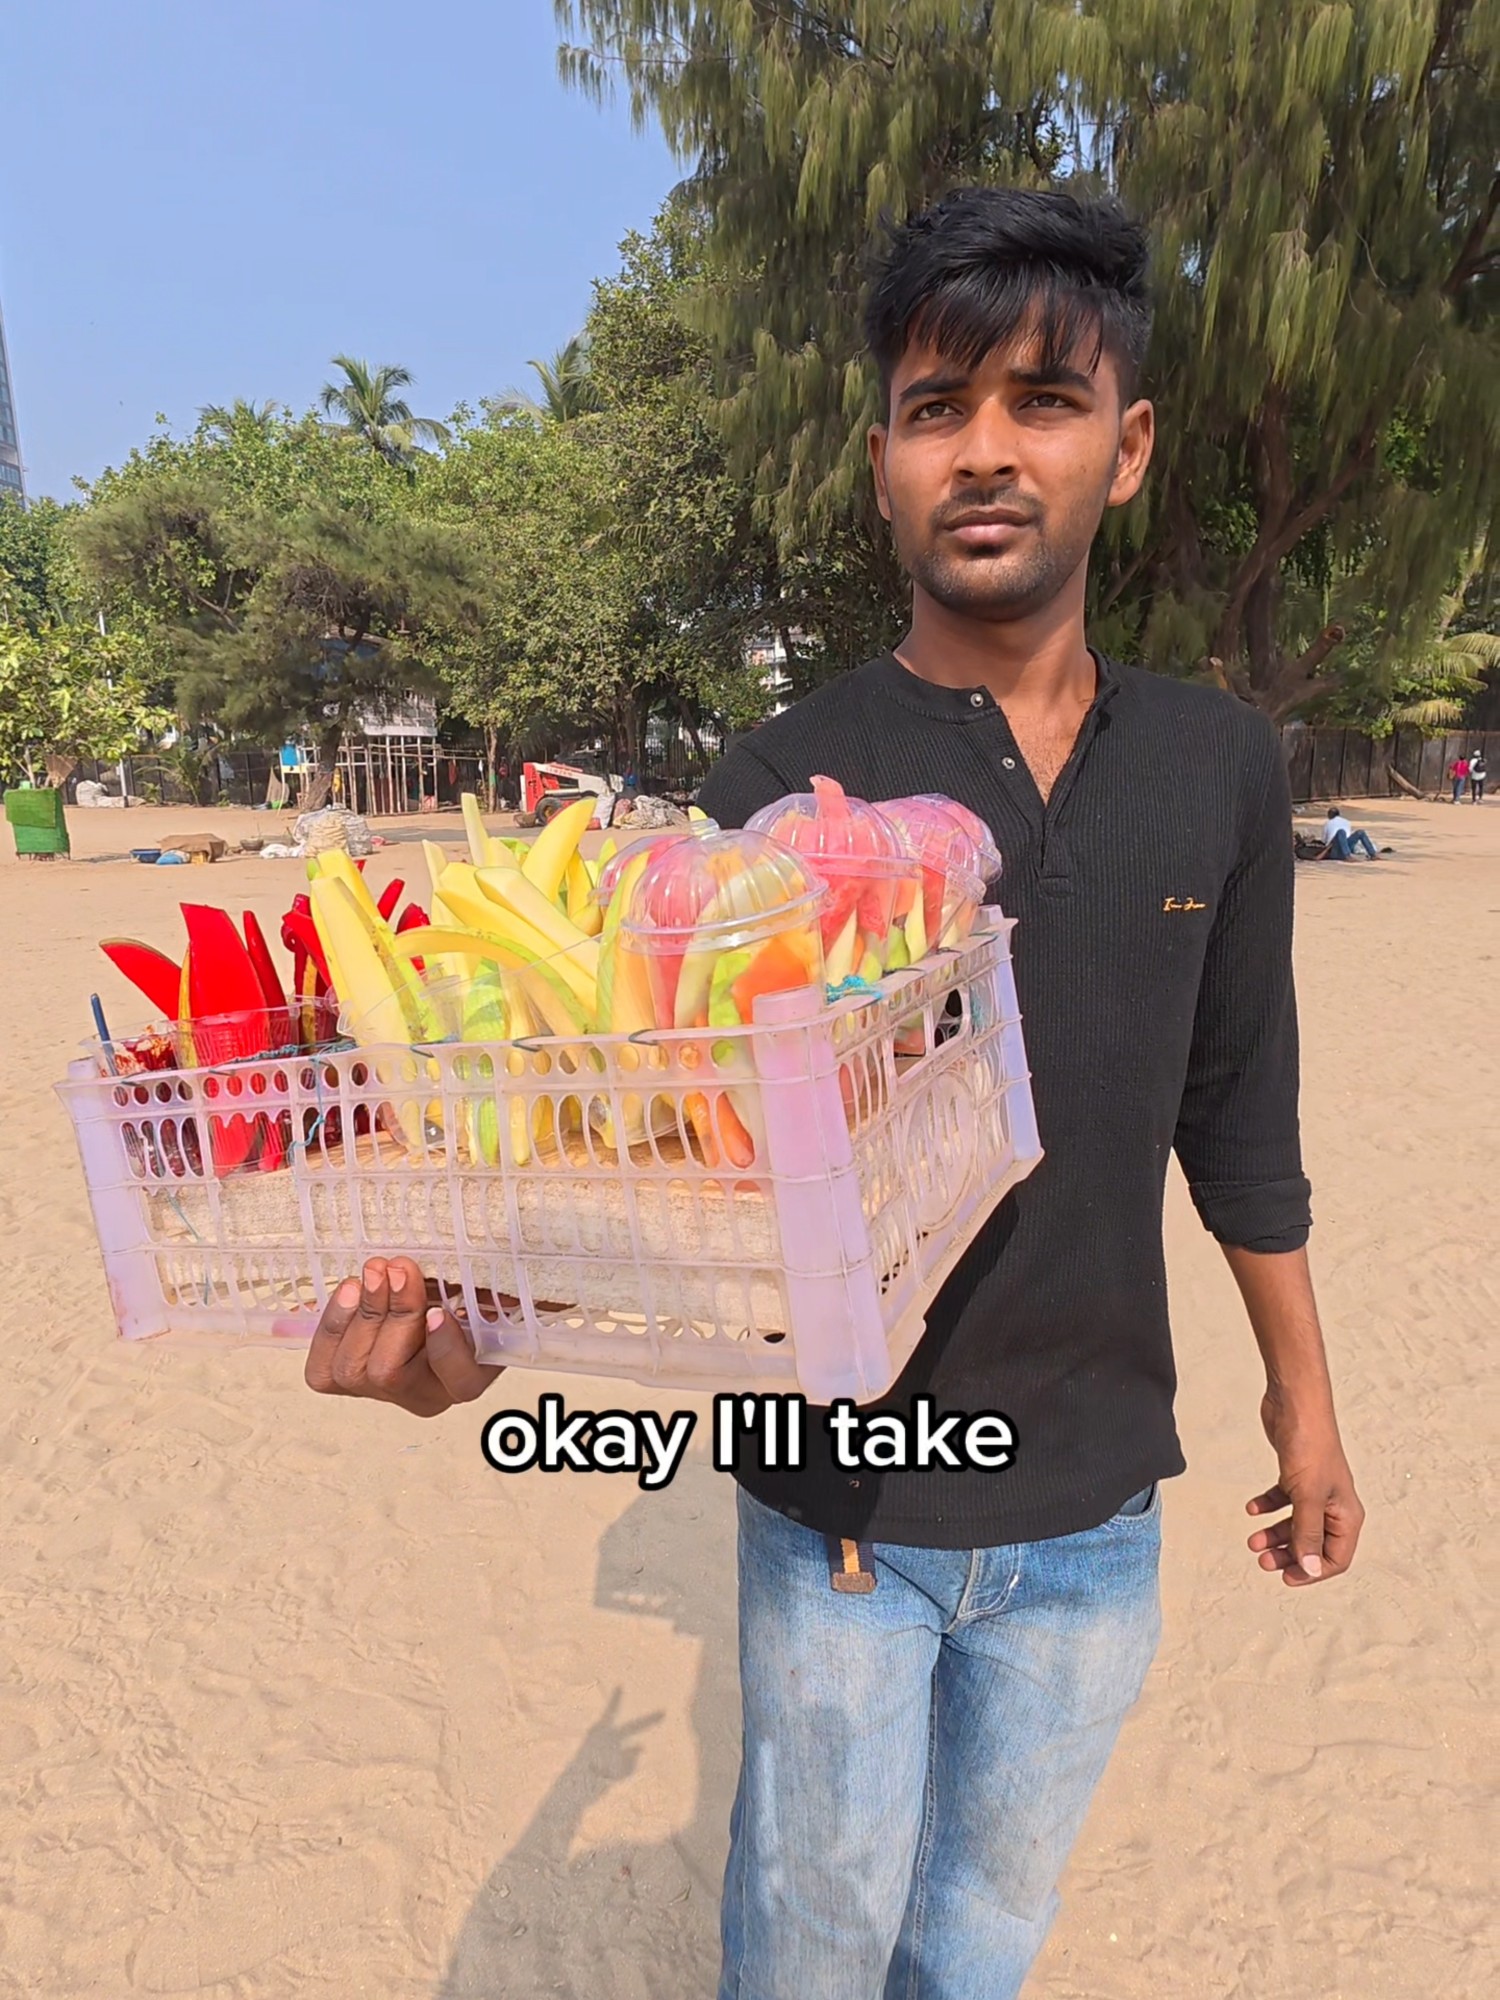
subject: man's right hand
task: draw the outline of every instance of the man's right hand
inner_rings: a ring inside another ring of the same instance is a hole
[[[305,1368],[307,1385],[319,1393],[365,1397],[394,1403],[420,1417],[436,1416],[454,1404],[476,1400],[503,1371],[479,1362],[460,1323],[442,1307],[427,1308],[425,1278],[411,1258],[369,1259],[360,1280],[345,1279],[328,1302],[312,1341]]]

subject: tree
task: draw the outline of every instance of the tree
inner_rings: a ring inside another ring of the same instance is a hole
[[[276,403],[269,401],[257,404],[236,396],[231,405],[207,405],[200,409],[200,423],[207,434],[229,442],[238,430],[248,429],[268,438],[273,435],[278,418],[284,413]]]
[[[423,444],[447,444],[449,427],[434,419],[414,416],[408,403],[393,393],[412,384],[413,377],[405,367],[389,365],[373,369],[365,362],[340,353],[331,364],[343,372],[343,382],[325,384],[318,400],[324,413],[335,419],[334,428],[356,437],[391,465],[410,468]]]
[[[1357,726],[1374,737],[1384,737],[1397,727],[1413,727],[1432,734],[1461,727],[1475,698],[1486,693],[1490,676],[1500,671],[1500,634],[1485,626],[1494,608],[1484,604],[1486,573],[1484,551],[1473,551],[1455,588],[1445,596],[1435,620],[1426,630],[1407,639],[1394,650],[1381,644],[1378,630],[1353,632],[1350,642],[1351,671],[1336,696],[1317,707],[1316,719]]]
[[[1362,604],[1380,605],[1392,650],[1432,620],[1462,552],[1494,527],[1500,496],[1495,420],[1500,0],[1253,0],[1228,11],[1216,0],[863,0],[861,5],[710,6],[699,0],[564,0],[562,73],[599,94],[623,76],[637,120],[653,115],[691,172],[688,187],[709,218],[709,280],[696,303],[718,365],[721,422],[784,552],[795,554],[844,517],[884,545],[870,513],[862,437],[879,401],[857,328],[863,255],[883,212],[904,213],[960,181],[1076,184],[1113,189],[1152,224],[1160,310],[1149,374],[1163,408],[1162,445],[1148,493],[1110,527],[1095,578],[1095,631],[1153,664],[1198,662],[1276,717],[1338,686],[1343,630]],[[858,581],[880,583],[873,558]]]
[[[190,726],[211,720],[227,732],[264,738],[306,729],[319,753],[309,802],[326,799],[344,732],[364,712],[379,712],[428,677],[420,636],[427,622],[456,615],[470,587],[465,549],[451,531],[412,517],[409,484],[371,454],[354,458],[312,421],[278,421],[268,430],[238,425],[226,439],[207,424],[182,443],[163,436],[99,483],[75,536],[85,567],[100,588],[132,603],[164,635],[173,662],[178,705]]]
[[[81,757],[116,760],[170,723],[170,714],[152,701],[150,662],[140,641],[132,635],[102,635],[94,624],[78,623],[47,625],[35,633],[19,623],[0,621],[0,779],[24,778],[27,783],[63,784]]]
[[[83,587],[70,540],[70,525],[78,510],[42,497],[26,508],[7,503],[0,504],[0,618],[20,625],[34,633],[81,611],[80,596]]]
[[[540,401],[520,396],[507,397],[501,407],[508,413],[530,410],[546,421],[567,422],[601,407],[600,391],[592,376],[589,337],[585,334],[574,336],[547,361],[533,359],[527,363],[537,376],[542,393]]]

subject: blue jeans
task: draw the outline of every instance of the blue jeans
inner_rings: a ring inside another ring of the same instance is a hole
[[[1355,850],[1361,847],[1369,858],[1377,858],[1377,852],[1367,832],[1358,828],[1351,834],[1346,834],[1339,830],[1332,835],[1332,849],[1334,858],[1345,860],[1352,858]]]
[[[1158,1641],[1159,1492],[1150,1490],[1099,1528],[1050,1540],[963,1552],[874,1544],[872,1594],[834,1592],[826,1539],[739,1491],[739,1611],[744,1743],[722,1907],[723,1967],[718,2000],[1008,2000],[1017,1993],[1055,1915],[1059,1877],[1127,1711],[1137,1697]]]

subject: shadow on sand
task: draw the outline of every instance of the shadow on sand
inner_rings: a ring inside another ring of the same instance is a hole
[[[607,1844],[573,1853],[582,1820],[598,1800],[635,1770],[643,1742],[663,1712],[623,1717],[618,1687],[523,1833],[493,1869],[465,1918],[435,2000],[534,2000],[557,1994],[576,2000],[712,2000],[718,1978],[718,1908],[730,1806],[738,1770],[739,1716],[735,1624],[734,1512],[724,1504],[726,1480],[702,1462],[689,1459],[666,1493],[642,1494],[601,1537],[594,1603],[625,1616],[661,1619],[702,1642],[702,1655],[690,1716],[700,1761],[693,1822],[663,1842]]]

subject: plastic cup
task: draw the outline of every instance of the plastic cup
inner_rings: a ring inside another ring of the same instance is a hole
[[[828,979],[836,987],[852,975],[872,983],[893,967],[909,963],[903,922],[915,899],[920,873],[903,835],[875,806],[847,795],[835,780],[815,776],[811,793],[789,795],[752,816],[746,827],[784,842],[805,857],[829,886],[830,896],[820,924]]]
[[[643,834],[619,849],[603,867],[589,899],[606,913],[616,889],[627,868],[660,848],[685,839],[703,839],[721,831],[716,821],[704,819],[681,827],[666,828]]]
[[[920,943],[925,951],[962,942],[970,933],[988,883],[999,873],[1001,856],[988,830],[976,816],[950,799],[934,795],[920,795],[882,802],[880,810],[898,828],[922,868],[921,919],[907,922],[913,959],[922,955],[915,947]]]
[[[830,891],[806,859],[780,842],[748,828],[666,843],[649,854],[643,869],[629,879],[609,914],[614,932],[609,991],[600,1001],[612,1031],[639,1032],[649,1028],[734,1027],[751,1024],[756,996],[803,985],[823,988],[826,976],[820,924]]]

